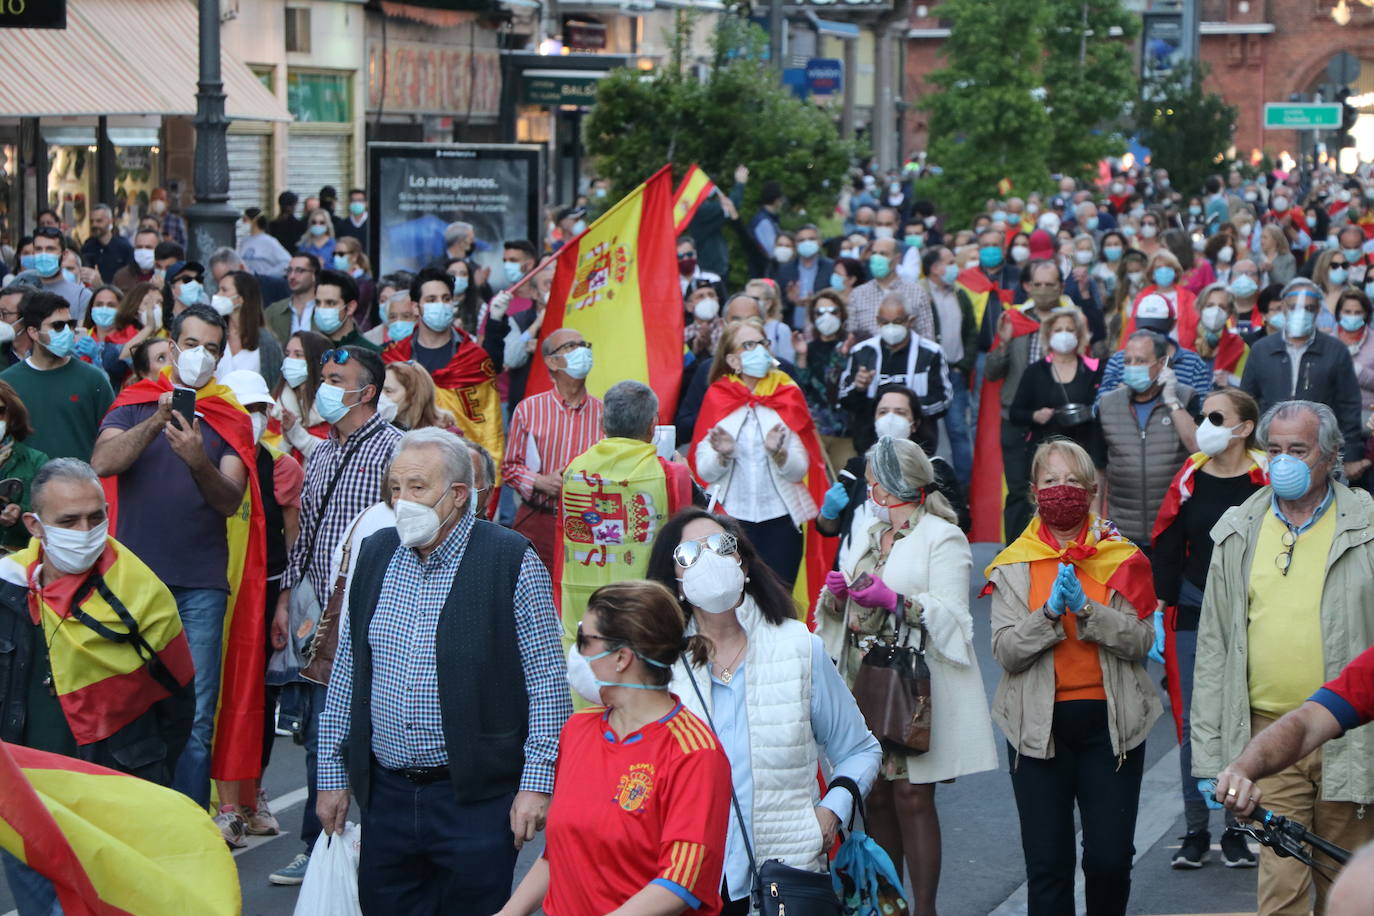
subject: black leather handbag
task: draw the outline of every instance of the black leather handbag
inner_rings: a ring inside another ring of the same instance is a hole
[[[763,916],[841,916],[842,908],[829,872],[813,872],[789,866],[777,859],[766,860],[760,866],[756,861],[738,799],[732,788],[731,802],[740,830],[754,884],[753,895],[756,909]],[[683,664],[711,728],[715,731],[706,702],[688,662],[685,658]]]

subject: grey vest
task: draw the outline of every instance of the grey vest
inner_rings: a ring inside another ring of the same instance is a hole
[[[1188,454],[1176,431],[1168,407],[1161,402],[1155,405],[1144,430],[1140,429],[1130,399],[1133,393],[1127,386],[1123,385],[1102,397],[1099,414],[1107,454],[1108,514],[1122,534],[1140,546],[1149,547],[1151,530],[1169,485]],[[1190,404],[1196,393],[1186,385],[1178,384],[1179,403]]]

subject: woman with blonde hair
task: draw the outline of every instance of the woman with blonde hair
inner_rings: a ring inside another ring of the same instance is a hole
[[[1052,310],[1048,318],[1041,322],[1039,333],[1041,350],[1047,357],[1028,366],[1022,376],[1009,410],[1011,421],[1029,429],[1029,449],[1050,436],[1064,436],[1076,441],[1092,454],[1099,446],[1100,428],[1092,411],[1101,379],[1102,367],[1099,361],[1087,356],[1090,334],[1086,318],[1078,307],[1062,306]]]
[[[779,290],[775,281],[766,279],[753,279],[746,284],[745,294],[755,299],[763,305],[767,318],[764,325],[764,330],[769,342],[771,352],[779,359],[792,362],[795,356],[792,345],[791,330],[782,319],[782,302]]]
[[[311,254],[320,259],[322,265],[332,265],[332,258],[336,245],[332,217],[328,210],[317,208],[307,215],[307,228],[297,245],[297,254]]]
[[[935,783],[997,768],[997,757],[981,675],[972,642],[973,624],[969,611],[970,549],[951,505],[936,488],[933,465],[915,441],[884,436],[867,452],[865,473],[870,500],[878,512],[864,532],[853,532],[858,544],[841,570],[829,572],[818,602],[817,631],[851,690],[865,654],[873,645],[921,647],[930,672],[933,702],[929,751],[917,756],[888,746],[884,751],[882,768],[868,799],[868,831],[899,867],[905,858],[913,891],[912,914],[934,914],[941,863],[941,832],[934,800]]]
[[[1259,251],[1257,260],[1264,279],[1263,285],[1284,284],[1293,279],[1297,272],[1296,260],[1290,249],[1288,239],[1283,229],[1278,224],[1270,224],[1263,227],[1260,234]]]
[[[1247,361],[1249,348],[1244,339],[1234,328],[1235,314],[1235,297],[1226,283],[1216,282],[1205,287],[1199,292],[1196,304],[1199,314],[1194,350],[1208,366],[1215,387],[1238,387]]]
[[[353,278],[358,288],[358,305],[355,315],[361,328],[368,329],[377,322],[376,302],[377,288],[373,275],[371,263],[358,239],[350,236],[341,236],[336,239],[335,249],[331,258],[333,269],[346,273]]]
[[[992,716],[1007,738],[1028,880],[1030,913],[1075,913],[1075,807],[1081,820],[1086,911],[1097,916],[1124,916],[1129,898],[1135,824],[1144,762],[1144,741],[1163,710],[1143,663],[1155,640],[1151,616],[1157,604],[1149,563],[1139,548],[1089,509],[1098,488],[1095,465],[1084,448],[1068,440],[1048,440],[1038,447],[1031,464],[1032,497],[1038,512],[1021,535],[995,558],[986,571],[992,591],[992,653],[1004,671],[992,705]]]
[[[427,427],[452,428],[457,424],[453,415],[435,404],[436,387],[429,373],[415,362],[397,362],[386,365],[386,377],[378,403],[378,413],[403,431]]]

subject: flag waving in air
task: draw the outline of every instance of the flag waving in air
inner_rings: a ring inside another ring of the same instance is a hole
[[[176,916],[193,913],[209,916],[231,916],[240,912],[240,889],[237,871],[220,832],[209,816],[187,797],[174,790],[87,762],[0,742],[0,847],[52,882],[66,916]]]
[[[587,381],[589,391],[598,398],[614,383],[631,378],[651,386],[659,396],[661,423],[671,423],[682,374],[684,312],[679,288],[672,206],[671,167],[666,165],[559,250],[540,343],[561,328],[576,328],[593,347],[594,363]],[[547,370],[530,374],[527,395],[550,389],[552,382]]]
[[[687,228],[701,204],[706,200],[715,189],[715,185],[697,165],[693,163],[684,177],[674,197],[673,206],[674,229],[675,235],[681,235]]]

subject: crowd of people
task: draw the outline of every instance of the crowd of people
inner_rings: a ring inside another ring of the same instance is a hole
[[[761,862],[818,873],[862,795],[870,834],[909,882],[909,913],[934,914],[942,866],[937,784],[998,768],[1001,731],[1020,819],[1031,914],[1071,914],[1080,864],[1090,914],[1127,912],[1146,739],[1165,710],[1146,660],[1161,661],[1180,746],[1179,794],[1187,831],[1171,865],[1198,869],[1211,857],[1213,788],[1227,809],[1219,840],[1225,865],[1257,868],[1260,913],[1350,912],[1324,872],[1249,846],[1238,821],[1259,801],[1352,851],[1372,839],[1374,678],[1374,340],[1374,176],[1328,169],[1214,175],[1192,195],[1159,170],[1123,167],[1096,184],[1064,177],[1053,192],[993,198],[969,222],[954,221],[921,195],[925,171],[858,169],[826,218],[807,223],[771,181],[743,212],[749,169],[709,197],[676,245],[683,341],[682,392],[674,404],[637,379],[589,391],[593,360],[616,361],[572,327],[543,332],[555,267],[541,259],[584,230],[606,184],[551,214],[541,239],[482,239],[463,221],[443,229],[444,256],[416,273],[373,273],[365,191],[280,194],[277,215],[247,210],[240,245],[189,261],[180,217],[154,208],[125,239],[101,204],[79,243],[45,210],[0,273],[0,572],[0,738],[110,766],[176,788],[208,811],[231,848],[282,830],[260,786],[279,727],[307,749],[302,846],[269,880],[300,885],[320,833],[338,834],[355,799],[363,812],[359,891],[363,913],[748,913]],[[927,747],[895,739],[865,679],[895,649],[918,654],[929,674]],[[983,692],[970,600],[985,580],[1000,684],[991,700]],[[32,867],[2,856],[21,914],[52,911],[54,890]],[[517,850],[545,831],[543,856],[512,892]],[[970,533],[1003,548],[975,575]],[[500,271],[479,265],[477,251],[501,251]],[[527,395],[532,371],[552,385]]]

